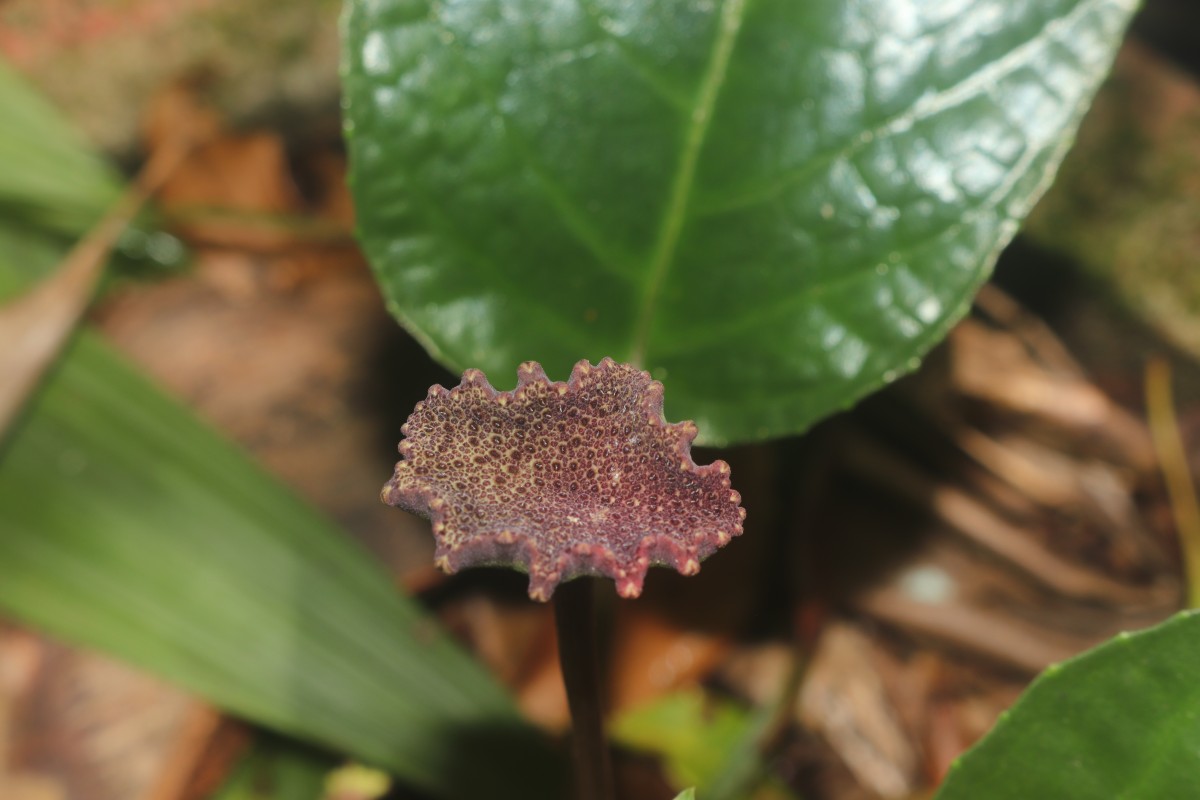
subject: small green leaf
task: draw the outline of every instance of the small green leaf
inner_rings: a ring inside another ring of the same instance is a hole
[[[285,740],[262,736],[247,755],[243,757],[221,787],[209,800],[322,800],[325,794],[326,777],[337,764],[328,754]]]
[[[690,788],[683,791],[676,796],[675,800],[695,800],[696,797],[695,788]]]
[[[954,766],[936,800],[1027,800],[1038,797],[1059,800],[1140,800],[1195,797],[1200,770],[1200,682],[1196,676],[1200,658],[1200,614],[1190,611],[1141,633],[1125,634],[1081,656],[1045,671],[987,736]]]
[[[667,417],[695,419],[708,442],[755,439],[799,430],[904,372],[960,317],[1003,246],[1049,182],[1116,50],[1136,0],[1047,0],[1040,2],[911,3],[907,0],[727,0],[701,3],[678,0],[510,0],[351,0],[345,28],[347,127],[361,236],[393,312],[445,365],[510,375],[523,360],[539,360],[550,374],[564,374],[576,360],[610,357],[642,366],[667,385]]]
[[[611,733],[615,741],[627,747],[662,754],[668,780],[675,786],[707,785],[719,774],[728,754],[740,741],[753,721],[742,708],[726,701],[710,701],[702,690],[695,689],[671,694],[651,704],[625,712],[614,721]]]

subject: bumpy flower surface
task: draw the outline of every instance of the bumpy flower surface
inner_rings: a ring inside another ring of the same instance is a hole
[[[596,366],[578,362],[567,383],[551,382],[537,363],[527,362],[518,369],[518,386],[511,392],[496,391],[479,370],[468,370],[454,390],[435,385],[407,421],[399,451],[403,457],[381,495],[385,502],[432,518],[438,566],[451,573],[470,566],[507,565],[529,572],[531,598],[548,601],[559,582],[584,574],[612,577],[621,596],[639,596],[649,565],[668,565],[687,575],[697,573],[701,561],[743,531],[739,493],[731,489],[728,465],[719,460],[708,466],[696,466],[689,452],[697,431],[694,423],[667,424],[662,415],[663,386],[632,366],[605,359]]]

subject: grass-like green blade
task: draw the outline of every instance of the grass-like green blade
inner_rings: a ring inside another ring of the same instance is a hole
[[[119,196],[120,182],[117,173],[86,146],[51,105],[0,59],[0,166],[0,214],[9,221],[19,220],[28,226],[41,228],[68,236],[75,236],[85,230]]]
[[[1200,656],[1200,614],[1190,611],[1146,631],[1122,635],[1089,652],[1044,672],[984,739],[955,765],[935,800],[1029,800],[1034,797],[1061,800],[1169,800],[1196,797],[1200,770],[1200,680],[1196,679]]]
[[[340,533],[232,446],[159,391],[94,337],[84,334],[76,342],[0,448],[0,611],[78,644],[97,648],[172,681],[248,719],[387,768],[404,780],[448,797],[552,796],[557,767],[497,683],[394,589],[387,575]],[[10,71],[0,69],[0,272],[0,303],[55,267],[71,238],[81,235],[120,191],[114,171],[83,147],[60,117]]]
[[[244,717],[391,769],[404,779],[457,796],[479,787],[497,791],[499,775],[537,776],[543,750],[516,746],[531,739],[504,692],[484,671],[393,589],[387,576],[358,549],[226,442],[148,384],[91,336],[83,335],[39,396],[0,461],[0,609],[67,640],[103,650],[177,683]]]

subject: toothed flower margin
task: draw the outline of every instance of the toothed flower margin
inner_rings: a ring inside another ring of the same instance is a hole
[[[722,461],[699,467],[691,458],[691,444],[698,432],[693,422],[667,423],[662,414],[663,387],[645,372],[607,358],[594,367],[584,360],[575,365],[568,382],[551,382],[539,364],[528,361],[518,369],[518,386],[511,392],[496,391],[479,370],[466,370],[459,386],[449,391],[436,384],[407,420],[394,476],[382,489],[383,502],[432,518],[437,565],[450,574],[471,566],[508,565],[529,573],[529,596],[546,602],[560,582],[585,574],[611,577],[621,597],[639,596],[649,565],[667,565],[688,576],[699,571],[701,561],[743,531],[740,495],[731,489],[728,465]]]

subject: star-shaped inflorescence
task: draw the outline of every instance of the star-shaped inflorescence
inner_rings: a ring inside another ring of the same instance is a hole
[[[509,393],[495,390],[480,370],[466,370],[459,386],[449,390],[434,385],[407,421],[399,448],[402,458],[381,494],[385,502],[432,518],[438,566],[451,573],[470,566],[507,565],[529,572],[529,595],[547,601],[560,582],[585,574],[611,577],[622,597],[639,596],[649,565],[670,565],[686,576],[698,572],[701,561],[743,531],[739,493],[731,489],[728,464],[695,465],[690,450],[697,431],[693,422],[667,423],[662,414],[663,387],[642,370],[606,358],[594,367],[584,360],[576,365],[568,382],[551,382],[538,364],[529,361],[519,367],[517,387]]]

